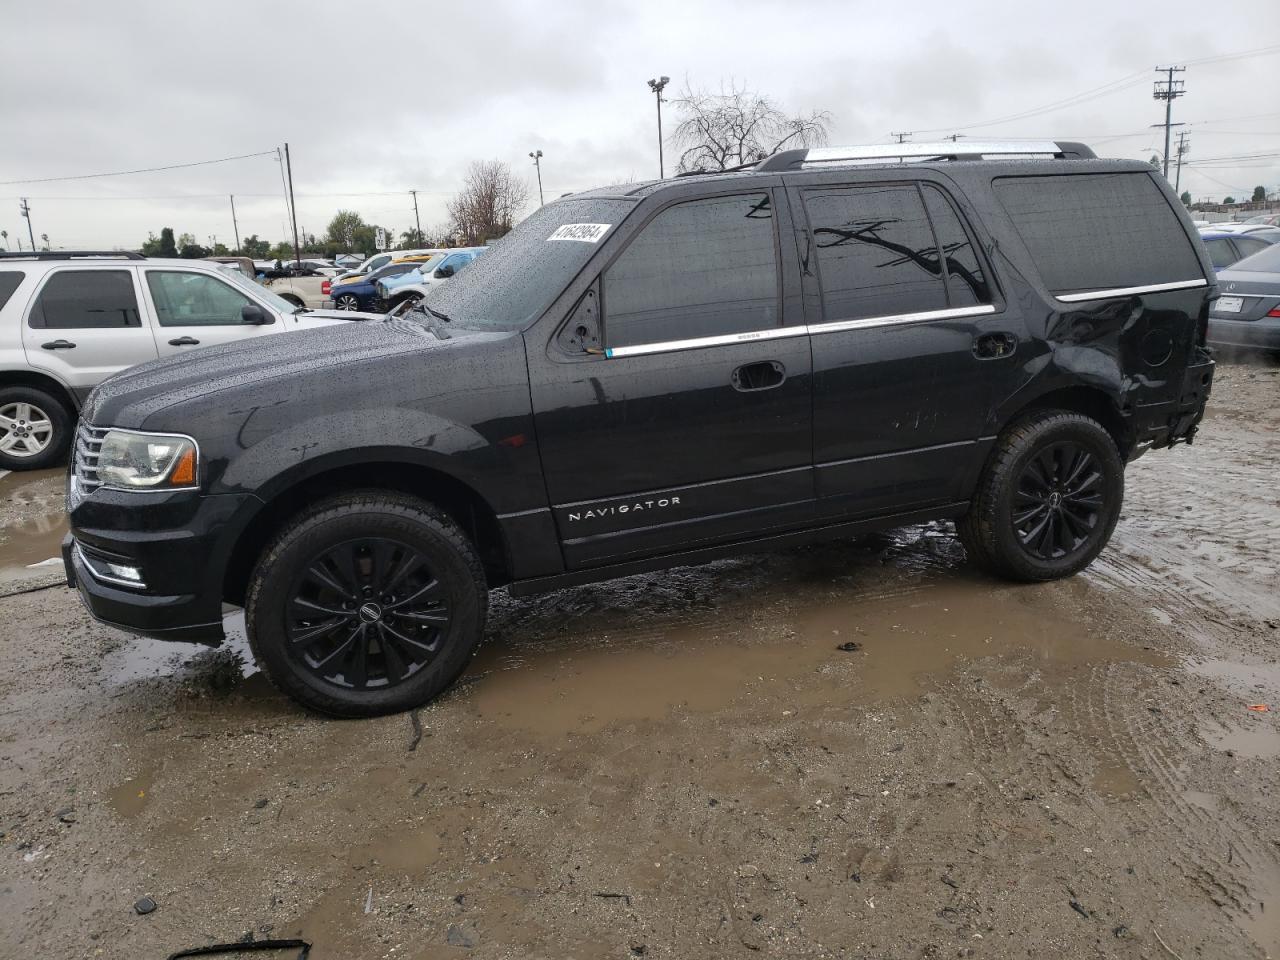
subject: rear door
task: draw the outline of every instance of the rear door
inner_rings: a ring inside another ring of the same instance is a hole
[[[543,358],[531,346],[530,373],[537,432],[546,482],[568,569],[582,568],[752,536],[807,520],[812,513],[810,352],[798,293],[796,257],[789,234],[779,234],[773,191],[758,188],[749,192],[674,202],[657,211],[607,267],[578,308],[588,312],[603,306],[603,354],[559,359],[554,342]],[[784,236],[790,255],[778,254]],[[786,276],[794,295],[784,297]]]
[[[159,356],[150,327],[139,308],[140,296],[137,268],[121,266],[103,267],[68,266],[51,270],[29,306],[23,324],[23,347],[29,363],[67,385],[82,401],[92,387],[113,373]]]
[[[154,320],[153,333],[158,355],[169,356],[198,348],[271,333],[279,328],[274,324],[261,325],[246,322],[240,313],[245,306],[260,305],[230,283],[210,273],[170,267],[142,268],[147,304]],[[275,316],[263,308],[269,317]]]
[[[979,441],[995,382],[1009,375],[1021,329],[995,304],[988,272],[951,197],[935,184],[914,182],[854,183],[794,191],[808,221],[800,235],[814,363],[814,460],[819,512],[833,518],[900,512],[964,499],[983,452]]]

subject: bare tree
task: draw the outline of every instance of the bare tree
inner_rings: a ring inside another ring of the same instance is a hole
[[[499,237],[510,231],[529,198],[529,188],[526,181],[516,178],[508,164],[497,160],[472,162],[463,187],[448,204],[448,213],[455,231],[464,238],[464,243],[474,245]]]
[[[808,114],[788,115],[769,98],[737,84],[722,85],[719,94],[693,89],[687,80],[682,95],[674,101],[681,118],[671,138],[680,149],[679,171],[720,170],[756,162],[782,149],[817,146],[827,143],[827,128],[832,116],[826,111],[813,111]]]

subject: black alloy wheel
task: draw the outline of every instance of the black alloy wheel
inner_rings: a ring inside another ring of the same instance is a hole
[[[307,564],[290,589],[286,620],[290,656],[304,669],[323,681],[353,690],[386,689],[407,680],[438,655],[452,617],[445,588],[432,571],[423,553],[406,543],[380,538],[348,540],[325,550]]]
[[[1033,556],[1042,560],[1056,560],[1072,553],[1086,543],[1097,528],[1105,506],[1103,476],[1096,458],[1086,447],[1073,441],[1061,441],[1047,446],[1026,463],[1018,479],[1013,500],[1012,522],[1021,545]]]

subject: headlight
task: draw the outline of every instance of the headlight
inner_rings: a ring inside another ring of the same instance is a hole
[[[105,486],[123,489],[176,488],[193,486],[197,483],[198,449],[194,441],[184,436],[149,434],[114,429],[107,432],[102,441],[97,465],[99,477]]]

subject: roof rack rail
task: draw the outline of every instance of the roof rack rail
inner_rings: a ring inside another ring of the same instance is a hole
[[[99,251],[83,250],[73,251],[69,250],[49,251],[14,251],[0,252],[0,259],[55,260],[85,259],[92,258],[142,260],[147,259],[142,254],[130,251]]]
[[[1093,159],[1097,156],[1088,146],[1075,142],[1035,141],[948,141],[937,142],[907,142],[866,146],[805,148],[782,151],[761,161],[754,169],[759,172],[798,169],[805,165],[868,162],[898,162],[938,160],[956,161],[1003,157],[1022,157],[1031,156],[1055,159]]]

